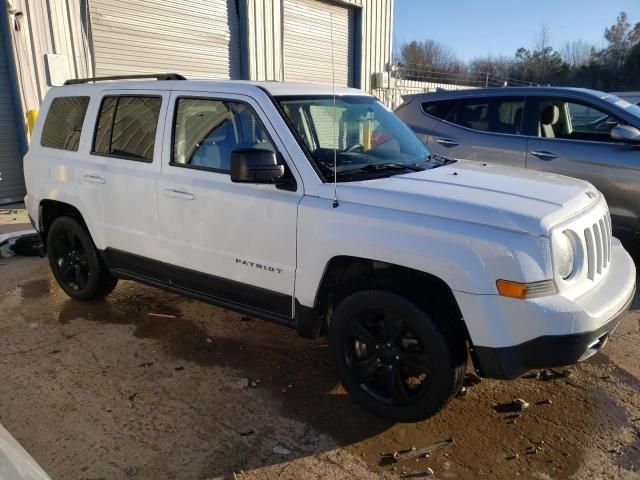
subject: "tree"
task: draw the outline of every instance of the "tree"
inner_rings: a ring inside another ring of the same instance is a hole
[[[592,53],[592,47],[582,40],[575,40],[564,44],[564,45],[560,50],[560,54],[564,62],[572,69],[577,69],[589,63]]]
[[[638,32],[635,28],[632,33],[626,12],[622,12],[618,15],[616,23],[605,29],[604,37],[610,45],[605,49],[603,57],[613,71],[617,72],[621,70],[629,53],[632,43],[632,35],[635,36]]]

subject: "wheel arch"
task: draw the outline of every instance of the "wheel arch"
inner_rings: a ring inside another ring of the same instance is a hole
[[[401,265],[359,257],[340,255],[330,259],[326,265],[316,292],[313,307],[304,306],[296,302],[296,317],[299,333],[305,337],[314,338],[326,332],[333,308],[343,299],[359,290],[366,289],[383,289],[391,291],[407,298],[429,311],[439,313],[448,313],[447,318],[456,319],[451,323],[442,325],[447,332],[465,341],[470,338],[459,307],[452,290],[447,283],[438,276]],[[442,319],[444,315],[435,315]]]
[[[58,218],[62,216],[67,216],[75,219],[84,227],[93,239],[93,236],[89,227],[81,211],[76,207],[68,203],[57,200],[48,199],[44,199],[39,202],[38,219],[38,229],[45,244],[46,244],[48,231],[52,223]]]

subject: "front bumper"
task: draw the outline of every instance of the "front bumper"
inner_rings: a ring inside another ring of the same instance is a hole
[[[568,298],[560,294],[523,301],[496,295],[475,295],[462,292],[454,292],[467,326],[473,346],[472,354],[476,367],[482,376],[492,378],[516,378],[530,369],[556,367],[573,364],[587,358],[604,346],[608,337],[618,324],[632,302],[635,294],[636,274],[634,262],[615,237],[612,242],[611,262],[605,277],[591,289],[580,297]]]
[[[600,327],[592,331],[574,334],[542,336],[516,346],[496,348],[478,346],[474,347],[475,357],[479,367],[480,375],[487,378],[508,379],[516,378],[531,369],[550,368],[571,365],[588,358],[604,347],[609,337],[617,327],[632,303],[635,292],[635,288],[632,294],[622,309],[610,320]]]

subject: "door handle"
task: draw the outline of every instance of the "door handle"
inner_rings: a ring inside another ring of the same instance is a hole
[[[93,175],[85,175],[83,176],[84,180],[88,183],[99,184],[105,184],[106,182],[104,178],[99,176]]]
[[[174,189],[173,189],[168,188],[164,190],[164,194],[169,197],[187,200],[194,200],[195,196],[191,193]]]
[[[547,151],[533,151],[532,150],[531,155],[538,157],[540,159],[545,161],[549,161],[558,158],[557,155]]]
[[[437,141],[436,142],[446,147],[450,147],[457,146],[460,144],[454,140],[449,139],[445,138],[439,138],[435,140]]]

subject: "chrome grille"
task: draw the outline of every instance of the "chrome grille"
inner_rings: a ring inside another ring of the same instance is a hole
[[[584,230],[584,237],[586,245],[587,267],[587,275],[589,279],[594,280],[597,275],[602,275],[605,271],[609,264],[611,256],[611,223],[608,213],[597,222]]]

